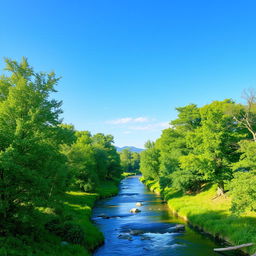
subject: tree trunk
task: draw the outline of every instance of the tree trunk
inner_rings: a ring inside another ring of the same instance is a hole
[[[221,196],[224,195],[224,191],[225,193],[224,188],[224,182],[222,181],[218,183],[217,196]]]

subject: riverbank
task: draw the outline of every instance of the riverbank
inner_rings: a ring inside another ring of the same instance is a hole
[[[89,255],[95,249],[104,243],[104,237],[102,233],[91,221],[92,210],[97,200],[114,196],[114,195],[118,194],[120,181],[126,177],[134,175],[134,173],[124,172],[120,179],[113,181],[106,181],[98,186],[96,193],[91,193],[79,192],[71,191],[66,193],[65,210],[65,215],[71,216],[71,217],[75,223],[81,226],[84,231],[85,235],[86,244],[81,253],[79,250],[77,254],[72,254],[72,256],[84,256]],[[75,244],[71,246],[77,247]]]
[[[93,250],[104,242],[104,237],[102,233],[91,221],[92,209],[96,201],[101,198],[110,197],[118,193],[120,180],[115,181],[107,181],[100,185],[95,193],[88,193],[77,191],[70,191],[65,193],[63,200],[63,205],[60,209],[59,216],[60,222],[56,222],[56,218],[50,208],[39,209],[38,214],[40,214],[38,220],[47,225],[51,232],[44,230],[40,230],[40,238],[35,238],[33,233],[28,236],[10,236],[0,237],[0,256],[26,256],[30,255],[37,256],[44,256],[48,255],[61,256],[89,256]]]
[[[148,191],[147,187],[139,181],[140,176],[133,176],[123,180],[121,183],[118,195],[105,200],[100,200],[97,204],[93,211],[93,218],[96,224],[103,233],[106,238],[104,245],[97,249],[93,255],[98,256],[125,256],[129,251],[129,255],[159,256],[168,255],[182,256],[186,255],[193,256],[216,256],[213,249],[217,247],[216,243],[192,229],[181,219],[172,214],[168,207],[159,196],[154,193]],[[135,207],[139,208],[141,212],[134,214],[130,213],[130,210]],[[186,232],[183,232],[181,225],[185,225]],[[142,202],[141,206],[136,205],[137,202]],[[235,254],[227,254],[231,256]],[[108,216],[107,218],[101,216]],[[181,229],[177,229],[179,226]]]
[[[220,197],[216,197],[216,186],[208,186],[200,193],[192,195],[183,195],[182,193],[171,188],[167,188],[161,191],[159,184],[153,181],[148,181],[142,180],[150,190],[160,194],[168,204],[171,210],[186,220],[192,225],[200,229],[214,237],[222,239],[233,245],[237,245],[247,243],[253,243],[256,245],[256,213],[249,212],[240,216],[233,216],[230,211],[231,201],[227,193],[227,195]],[[244,252],[251,254],[256,253],[256,246],[245,248],[244,247]]]
[[[103,198],[114,196],[118,193],[118,187],[119,181],[113,182],[115,181],[109,181],[101,184],[98,188],[96,193],[75,192],[73,191],[66,193],[65,210],[65,215],[71,216],[73,222],[81,226],[84,231],[85,235],[85,247],[88,255],[90,255],[90,252],[99,246],[104,242],[104,236],[100,231],[91,221],[92,208],[97,200]],[[83,251],[83,254],[72,254],[75,256],[85,255]]]

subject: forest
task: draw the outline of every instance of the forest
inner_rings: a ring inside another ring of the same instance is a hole
[[[76,254],[87,255],[86,248],[90,250],[104,241],[102,235],[89,221],[91,209],[95,200],[99,197],[108,196],[117,192],[117,185],[121,177],[121,170],[120,157],[113,144],[113,136],[100,133],[93,135],[88,131],[76,131],[73,125],[63,124],[61,117],[62,111],[61,106],[62,102],[58,101],[53,98],[59,79],[54,73],[35,72],[33,68],[29,65],[27,59],[23,58],[20,63],[10,59],[5,60],[6,66],[3,74],[0,78],[0,186],[0,219],[0,255],[72,255]],[[63,246],[61,241],[65,241],[68,246]]]
[[[128,149],[130,148],[125,148],[127,149],[123,149],[120,153],[120,158],[122,170],[128,173],[140,174],[140,153],[136,152],[133,152]]]
[[[178,114],[178,118],[171,122],[171,128],[163,130],[161,137],[154,142],[148,141],[145,145],[146,149],[141,155],[141,170],[145,179],[159,181],[161,187],[166,187],[170,186],[185,193],[189,193],[198,192],[208,183],[217,185],[217,194],[222,195],[228,191],[232,196],[232,210],[235,212],[244,212],[247,210],[256,211],[254,200],[256,193],[255,189],[256,179],[255,175],[256,155],[256,96],[253,91],[248,91],[245,96],[247,103],[246,105],[238,104],[231,99],[227,99],[223,101],[215,101],[200,108],[193,104],[177,108]]]
[[[163,130],[161,136],[155,141],[148,141],[145,145],[146,150],[141,153],[141,170],[144,182],[151,188],[163,196],[173,210],[196,226],[217,237],[223,238],[233,244],[237,244],[255,242],[256,192],[256,98],[254,90],[245,90],[243,96],[245,104],[237,103],[231,99],[220,101],[215,101],[201,107],[191,104],[176,108],[178,114],[176,119],[170,122],[170,128]],[[255,247],[249,252],[254,252]]]

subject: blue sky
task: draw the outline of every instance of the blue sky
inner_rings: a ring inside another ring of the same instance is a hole
[[[147,139],[156,139],[164,128],[168,127],[168,122],[176,117],[175,107],[193,103],[200,105],[227,98],[241,101],[242,90],[256,87],[256,2],[244,0],[187,1],[155,0],[82,0],[66,1],[46,0],[28,1],[12,0],[1,1],[0,30],[0,69],[4,67],[3,56],[19,60],[24,56],[28,57],[30,63],[38,71],[54,71],[62,78],[58,86],[58,92],[54,97],[63,100],[64,122],[73,124],[79,130],[89,130],[93,133],[100,132],[113,134],[117,146],[131,145],[141,147]]]

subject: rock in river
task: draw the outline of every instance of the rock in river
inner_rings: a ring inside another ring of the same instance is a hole
[[[132,239],[133,238],[129,235],[123,234],[121,234],[117,237],[120,239],[125,239],[131,241]]]
[[[110,217],[103,213],[103,214],[98,215],[97,217],[100,217],[104,219],[109,219]]]
[[[132,235],[139,235],[144,233],[144,231],[142,230],[131,230],[128,232]]]
[[[137,208],[133,208],[129,211],[132,213],[138,213],[142,211]]]

